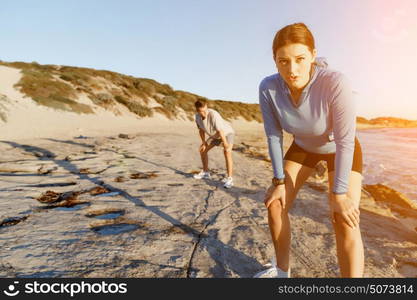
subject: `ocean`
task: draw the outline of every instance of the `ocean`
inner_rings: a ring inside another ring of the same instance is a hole
[[[417,128],[383,128],[379,129],[358,130],[357,135],[362,147],[364,164],[363,176],[364,176],[363,184],[373,184],[380,183],[388,186],[402,193],[412,200],[417,203]]]

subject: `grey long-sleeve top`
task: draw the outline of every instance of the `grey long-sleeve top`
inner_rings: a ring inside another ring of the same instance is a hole
[[[315,153],[335,153],[335,168],[334,183],[332,191],[337,194],[345,194],[348,190],[348,181],[352,165],[354,146],[354,141],[356,133],[356,113],[352,90],[346,76],[339,72],[325,68],[327,64],[323,64],[314,68],[311,79],[302,92],[297,107],[291,101],[289,88],[279,73],[274,74],[263,79],[259,87],[259,102],[264,122],[264,127],[268,142],[269,151],[273,168],[274,176],[278,178],[284,178],[283,161],[283,129],[287,132],[294,135],[294,142],[299,146],[307,151]]]

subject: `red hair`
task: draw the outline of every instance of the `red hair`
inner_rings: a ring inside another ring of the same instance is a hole
[[[277,50],[283,46],[293,43],[298,43],[303,44],[307,46],[312,53],[314,48],[315,50],[315,45],[314,38],[311,32],[308,28],[304,23],[295,23],[286,26],[280,29],[276,34],[274,38],[272,48],[274,61],[276,54]]]

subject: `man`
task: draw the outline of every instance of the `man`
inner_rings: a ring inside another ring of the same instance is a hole
[[[222,180],[225,188],[230,188],[233,186],[232,169],[232,151],[234,136],[234,131],[229,122],[225,121],[217,111],[207,107],[207,101],[201,98],[195,102],[196,112],[195,119],[202,142],[201,146],[199,148],[203,166],[203,170],[199,173],[194,175],[195,179],[209,178],[211,177],[208,168],[208,151],[215,146],[223,145],[227,171],[227,176]],[[210,137],[205,141],[205,133]]]

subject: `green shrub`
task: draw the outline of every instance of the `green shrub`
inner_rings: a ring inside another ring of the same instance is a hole
[[[177,108],[178,106],[178,102],[176,98],[172,96],[167,96],[163,97],[155,97],[155,100],[160,104],[161,104],[164,109],[164,112],[166,112],[167,117],[176,116],[177,116],[178,112],[179,112]]]
[[[63,97],[59,95],[51,95],[47,98],[43,97],[35,97],[32,99],[38,103],[38,104],[50,107],[55,109],[78,113],[83,113],[87,114],[94,113],[94,112],[91,107],[85,104],[79,103],[73,100]]]
[[[173,120],[174,120],[176,115],[175,115],[171,112],[167,110],[163,107],[154,107],[153,110],[166,116],[168,119]]]
[[[7,97],[4,95],[0,95],[0,118],[3,122],[7,122],[6,106],[5,105],[8,101]]]
[[[61,109],[75,107],[61,99],[76,99],[78,93],[82,92],[88,95],[95,104],[107,108],[114,104],[114,100],[124,105],[131,111],[140,116],[150,116],[154,110],[162,113],[169,118],[175,118],[181,109],[185,111],[188,120],[194,120],[195,109],[194,104],[200,96],[184,91],[175,91],[167,84],[162,84],[152,79],[144,78],[137,78],[110,71],[67,66],[41,65],[35,62],[31,63],[17,62],[8,63],[4,62],[0,64],[22,69],[24,75],[18,85],[23,93],[32,98],[39,103]],[[252,104],[219,100],[209,100],[209,107],[218,110],[226,120],[230,120],[240,116],[246,120],[262,122],[261,112],[258,104]],[[118,87],[107,91],[108,96],[96,94],[97,87],[96,82],[100,77],[109,81]],[[134,99],[141,99],[147,104],[151,96],[163,107],[151,110]],[[55,79],[54,76],[58,76],[69,84]],[[88,111],[88,109],[81,109],[77,107],[78,111]],[[61,96],[58,100],[57,95]]]
[[[93,102],[95,104],[100,106],[104,108],[108,108],[112,106],[114,103],[113,96],[109,94],[104,93],[100,93],[98,94],[93,94],[90,98]]]
[[[153,116],[153,110],[149,108],[134,101],[129,100],[122,96],[116,94],[115,99],[116,101],[125,106],[132,112],[141,117],[149,117]]]
[[[90,80],[89,76],[87,76],[81,73],[82,72],[67,71],[62,73],[61,72],[60,78],[66,81],[68,81],[76,85],[86,85]]]

